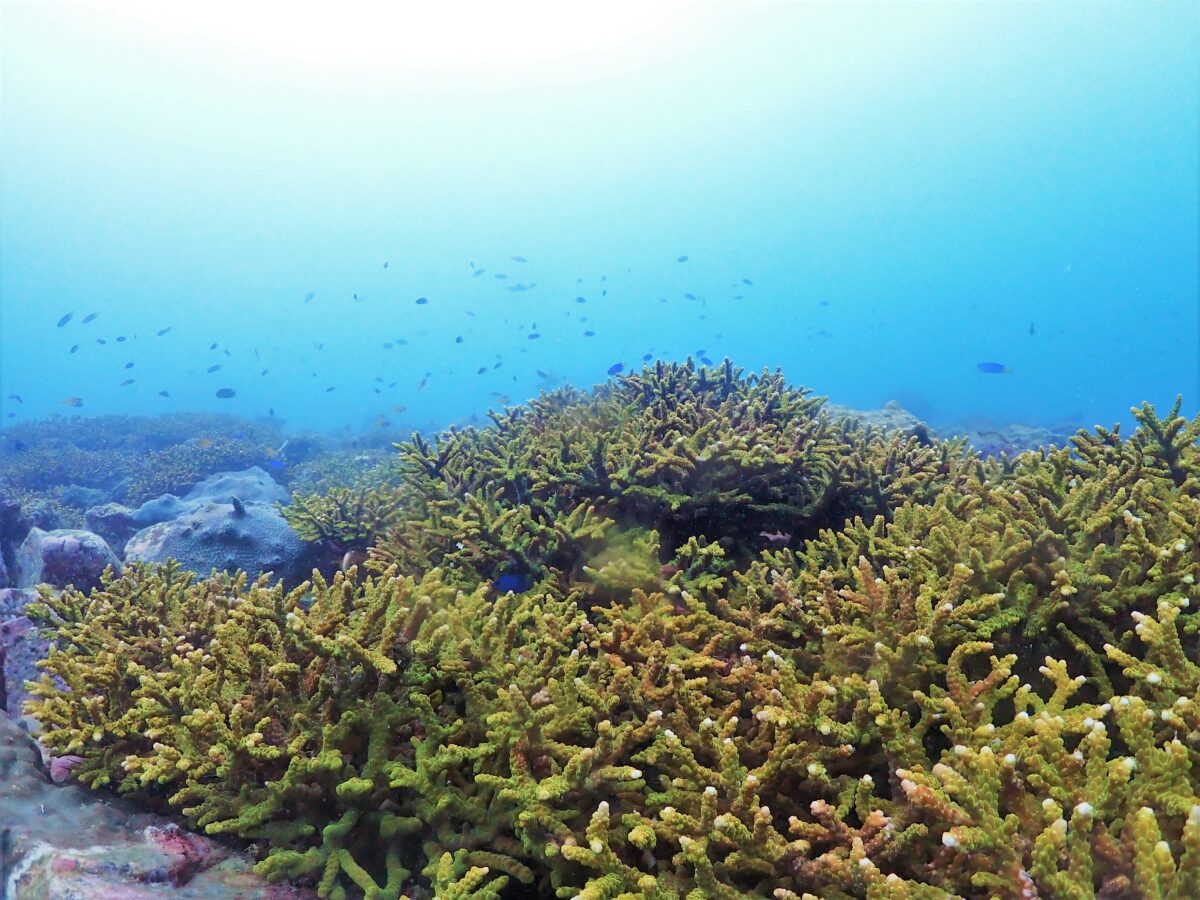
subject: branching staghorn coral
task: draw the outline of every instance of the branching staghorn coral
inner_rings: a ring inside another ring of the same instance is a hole
[[[556,507],[513,479],[431,501],[419,518],[376,547],[377,575],[358,582],[354,573],[292,593],[234,580],[198,581],[135,567],[87,599],[68,590],[33,611],[58,644],[32,706],[54,751],[81,754],[83,777],[181,808],[198,826],[260,842],[266,875],[313,881],[322,896],[673,898],[1193,897],[1200,893],[1200,665],[1196,665],[1200,564],[1200,424],[1143,409],[1131,438],[1104,431],[1076,437],[1074,449],[952,465],[942,488],[909,495],[886,513],[842,523],[746,564],[741,543],[695,534],[661,543],[657,531],[598,500]],[[496,596],[486,571],[509,552],[548,570],[531,591]],[[475,478],[468,460],[445,455],[453,441],[419,451],[443,485]],[[834,470],[851,473],[854,450],[833,450]],[[137,677],[118,678],[119,653]]]

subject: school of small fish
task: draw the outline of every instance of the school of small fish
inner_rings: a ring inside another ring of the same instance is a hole
[[[563,323],[542,322],[543,328],[532,318],[512,324],[512,317],[519,317],[523,307],[508,305],[502,313],[503,323],[523,334],[525,342],[545,341],[548,354],[561,355],[562,342],[575,335],[589,340],[600,335],[610,288],[619,287],[620,281],[610,283],[607,272],[596,277],[577,277],[574,288],[564,300],[566,305],[556,310]],[[256,371],[256,380],[270,375],[270,366],[261,366],[262,356],[258,347],[252,348],[255,364],[248,364],[249,350],[209,341],[207,353],[219,353],[219,362],[200,361],[198,370],[208,377],[222,371],[227,385],[210,390],[216,399],[254,402],[264,397],[264,387],[251,388],[244,377]],[[473,367],[477,376],[487,376],[504,367],[505,357],[493,349],[500,345],[494,330],[482,333],[465,330],[451,333],[446,339],[456,354],[485,352],[492,358],[485,362],[477,358]],[[710,299],[744,303],[747,288],[755,288],[755,281],[743,276],[728,286],[738,293],[718,295],[718,291],[710,286],[705,293],[678,290],[675,296],[704,308]],[[639,352],[632,350],[626,358],[611,361],[603,370],[607,377],[617,377],[628,371],[627,360],[635,359],[651,364],[655,358],[673,358],[669,350],[649,347]],[[432,316],[461,314],[470,319],[478,318],[475,308],[456,308],[448,297],[439,302],[433,294],[417,296],[409,302],[432,311]],[[79,327],[93,325],[101,316],[101,310],[89,311],[77,320],[74,309],[61,313],[54,326],[74,334]],[[445,321],[410,319],[407,323],[415,330],[415,337],[423,347],[431,344],[431,329],[445,326]],[[547,289],[534,280],[517,280],[502,287],[508,293],[524,294],[538,292],[537,297],[548,298]],[[150,340],[178,341],[185,332],[172,323],[161,323]],[[528,367],[536,376],[535,387],[548,390],[563,380],[543,368]],[[1003,362],[990,360],[978,362],[975,369],[982,374],[1009,374],[1013,370]],[[93,337],[97,347],[139,341],[137,333]],[[376,375],[371,390],[376,395],[399,389],[403,378],[388,379]],[[397,336],[377,344],[384,351],[402,350],[410,345],[409,337]],[[448,365],[436,374],[444,377],[456,375],[455,356],[443,355],[440,360]],[[526,271],[534,269],[528,256],[513,254],[506,259]],[[808,332],[808,339],[836,337],[833,331],[814,325]],[[689,353],[702,365],[713,366],[713,359],[703,347]],[[415,380],[414,390],[424,390],[436,373],[428,369]],[[85,397],[72,394],[59,402],[74,409],[84,407]],[[488,271],[488,267],[469,262],[469,279],[477,279]],[[174,393],[164,385],[151,385],[151,389],[157,397],[170,400]],[[83,343],[74,342],[66,352],[70,355],[105,352],[101,350],[86,351]],[[327,347],[324,341],[313,343],[311,361],[316,364]],[[324,294],[315,309],[330,305],[337,309],[339,304],[335,296]],[[349,302],[359,304],[371,301],[371,295],[351,291]],[[555,311],[542,300],[533,300],[543,319]],[[372,421],[378,428],[390,427],[391,421],[382,411]],[[300,305],[306,307],[318,300],[317,290],[307,291]],[[407,406],[389,401],[386,410],[397,415],[407,410]],[[137,380],[131,377],[112,382],[117,388],[130,388]],[[508,282],[509,274],[491,268],[494,282]],[[492,397],[507,404],[510,396],[503,391],[490,391]],[[692,260],[690,254],[677,254],[675,264],[687,264]],[[22,406],[25,402],[20,394],[8,394],[6,399]],[[334,394],[339,384],[320,385],[324,394]],[[131,359],[120,364],[124,370],[134,369],[139,360]],[[506,377],[510,383],[521,383],[519,371]],[[707,314],[683,313],[692,319],[705,320]],[[829,308],[830,300],[820,298],[817,307]],[[187,347],[172,347],[186,359]],[[659,304],[670,303],[669,295],[656,298]],[[1031,337],[1037,332],[1032,321],[1027,330]],[[611,335],[622,334],[618,328],[604,329]],[[176,385],[177,393],[186,395],[185,385]],[[386,259],[381,268],[395,273]],[[696,272],[691,264],[678,271]],[[319,371],[313,370],[310,377],[319,378]],[[6,414],[10,418],[17,414],[11,410]],[[531,352],[520,347],[519,354]],[[431,315],[422,311],[414,316]]]

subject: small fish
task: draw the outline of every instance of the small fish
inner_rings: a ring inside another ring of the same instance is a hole
[[[742,278],[742,283],[747,286],[753,286],[753,283],[750,279],[746,278]]]
[[[260,371],[260,376],[264,376],[268,374],[269,370],[269,368],[265,368]]]
[[[58,320],[57,325],[59,328],[63,327],[70,322],[73,316],[73,313],[69,312],[65,314]]]
[[[548,379],[551,377],[547,373],[541,370],[536,370],[536,374],[543,379]]]
[[[1035,323],[1031,322],[1028,329],[1028,335],[1035,335]]]
[[[206,373],[210,374],[214,373],[222,368],[221,364],[215,364],[207,368]]]
[[[607,369],[607,374],[611,376],[619,374],[624,368],[624,364],[619,362],[614,364]]]
[[[533,332],[527,335],[527,339],[531,340],[535,340],[541,337],[540,333],[536,332]]]
[[[384,342],[382,345],[383,348],[389,350],[394,348],[394,342]]]
[[[105,345],[107,344],[107,340],[102,338],[97,338],[96,341],[97,344]]]
[[[311,302],[315,297],[315,293],[310,291],[306,295],[304,299],[304,303],[307,304]]]
[[[210,351],[216,349],[218,346],[218,342],[214,342],[209,347]]]
[[[503,280],[507,279],[507,275],[504,273],[496,273],[493,277],[499,280]]]
[[[121,343],[126,342],[127,339],[126,336],[119,336],[115,339],[117,343]]]
[[[158,395],[164,397],[170,397],[170,396],[169,392],[165,390],[158,391]]]
[[[265,462],[267,467],[276,471],[281,471],[286,467],[286,463],[282,460],[278,459],[269,459]]]
[[[417,390],[420,390],[424,388],[428,382],[428,377],[423,377],[418,385]]]
[[[473,277],[478,277],[485,273],[486,270],[483,268],[479,268],[473,272]]]
[[[574,301],[579,304],[583,304],[587,302],[586,298],[582,296],[577,296]]]
[[[456,336],[455,341],[456,344],[462,344],[463,342],[463,338],[460,334],[459,336]]]
[[[59,401],[63,404],[73,407],[81,407],[83,404],[83,399],[77,396],[72,396]]]
[[[415,301],[417,305],[428,305],[428,299],[424,297],[420,297]]]
[[[522,256],[516,255],[510,257],[511,260],[517,263],[527,263],[528,259]]]
[[[977,369],[981,372],[989,374],[1006,374],[1012,371],[1010,368],[1000,363],[995,362],[985,361],[977,364]]]
[[[76,344],[71,347],[69,353],[73,354],[77,352],[79,348],[79,344]]]
[[[168,326],[160,330],[155,334],[159,337],[164,336],[172,330],[172,326]]]
[[[684,263],[688,261],[689,257],[686,255],[682,255],[677,257],[677,263]]]
[[[694,301],[698,299],[695,294],[689,293],[684,293],[684,297],[690,301]]]
[[[334,391],[336,389],[335,386],[327,386],[325,390],[326,393]]]
[[[524,593],[532,587],[532,581],[527,575],[509,572],[502,574],[494,580],[493,586],[500,594],[515,593]]]
[[[91,313],[86,316],[81,320],[84,325],[93,321],[98,317],[99,313]]]
[[[652,354],[648,353],[642,356],[642,360],[647,362],[651,360],[653,358]]]
[[[710,366],[713,364],[711,359],[707,357],[700,357],[700,362],[706,366]]]
[[[208,438],[197,438],[196,443],[197,447],[201,449],[207,449],[215,445],[215,441]]]
[[[135,379],[129,378],[121,382],[120,387],[125,387],[135,383]]]
[[[583,331],[583,335],[586,337],[592,337],[597,333],[591,330]]]
[[[397,413],[403,413],[407,411],[407,407],[402,405],[398,405],[391,407],[391,411]]]
[[[385,269],[389,267],[389,263],[388,261],[384,261],[382,267],[385,268]]]
[[[6,399],[14,400],[18,403],[23,404],[23,400],[21,396],[16,394],[8,394]]]
[[[226,399],[233,398],[236,394],[235,390],[231,388],[221,388],[216,391],[215,396],[222,399]]]
[[[758,535],[771,544],[778,546],[786,545],[791,539],[791,534],[783,532],[777,529],[775,532],[760,531]]]
[[[125,369],[130,369],[134,367],[134,363],[131,361],[132,362],[127,362],[124,366]]]
[[[480,375],[486,373],[489,369],[485,366],[477,369],[477,373],[475,374]]]

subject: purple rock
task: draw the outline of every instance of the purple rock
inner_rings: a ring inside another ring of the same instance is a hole
[[[121,562],[101,537],[89,531],[78,529],[62,529],[49,531],[33,528],[17,552],[18,587],[29,587],[44,583],[59,587],[75,586],[80,591],[88,592],[100,584],[100,576],[109,565],[119,574],[123,569]]]

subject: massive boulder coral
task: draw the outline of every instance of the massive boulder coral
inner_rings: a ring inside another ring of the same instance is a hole
[[[261,503],[243,503],[238,497],[231,497],[229,502],[202,502],[187,513],[136,532],[125,544],[126,562],[164,562],[173,558],[194,572],[227,571],[270,572],[290,587],[302,581],[311,571],[312,558],[307,548],[275,508]]]
[[[604,494],[553,510],[529,482],[519,483],[518,456],[498,456],[487,434],[469,438],[480,459],[417,447],[405,453],[431,464],[430,485],[463,482],[510,459],[513,477],[482,505],[417,506],[419,523],[435,517],[437,543],[523,540],[570,577],[546,577],[526,593],[498,592],[483,557],[441,556],[443,564],[412,573],[418,554],[398,544],[390,562],[378,552],[373,575],[343,574],[289,591],[239,576],[196,580],[176,569],[134,566],[90,595],[45,592],[28,614],[54,637],[31,707],[55,753],[78,755],[80,780],[181,809],[197,827],[254,841],[264,855],[258,870],[269,877],[313,881],[321,897],[437,896],[602,898],[1200,896],[1200,420],[1137,410],[1140,426],[1128,439],[1114,430],[1077,435],[1073,448],[987,463],[945,447],[949,469],[882,504],[876,492],[842,506],[872,513],[825,524],[798,541],[745,561],[746,540],[734,528],[668,538]],[[855,431],[821,431],[831,445],[813,460],[875,458],[837,442]],[[544,456],[574,461],[556,436]]]

